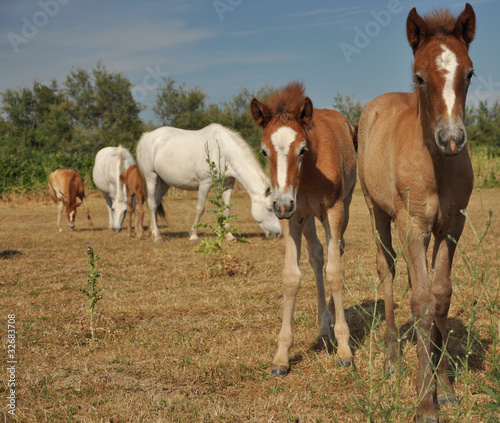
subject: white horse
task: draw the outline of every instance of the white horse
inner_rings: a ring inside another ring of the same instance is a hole
[[[235,180],[240,182],[249,195],[252,203],[251,214],[268,236],[276,236],[281,234],[281,226],[272,209],[273,200],[270,182],[247,143],[236,133],[218,124],[213,124],[195,131],[166,127],[159,128],[142,136],[137,146],[137,160],[144,186],[151,217],[151,230],[155,242],[163,242],[157,224],[157,213],[162,211],[161,200],[170,187],[186,190],[198,190],[198,196],[195,219],[191,231],[189,240],[193,243],[198,242],[197,225],[205,209],[205,203],[212,184],[207,161],[207,147],[210,160],[219,166],[219,153],[221,166],[227,165],[226,182],[227,189],[223,195],[224,203],[229,204]]]
[[[109,214],[109,229],[119,233],[127,211],[127,202],[125,186],[120,179],[120,174],[130,166],[136,164],[135,160],[129,151],[120,145],[119,147],[106,147],[102,149],[97,153],[93,170],[93,181],[97,188],[102,191],[103,196],[106,201]]]

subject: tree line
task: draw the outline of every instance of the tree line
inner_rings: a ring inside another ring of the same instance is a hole
[[[132,92],[133,85],[123,73],[109,71],[100,61],[90,71],[80,68],[73,69],[62,83],[55,80],[45,84],[35,79],[32,86],[6,90],[0,94],[1,105],[0,124],[0,196],[15,192],[37,191],[45,189],[48,176],[55,168],[72,168],[83,176],[87,184],[92,183],[91,176],[95,155],[102,147],[122,145],[134,154],[136,144],[142,133],[154,129],[153,123],[142,121],[140,114],[146,107],[134,99]],[[216,122],[240,132],[244,139],[258,152],[261,138],[261,129],[254,125],[249,109],[249,103],[254,96],[264,100],[275,90],[272,86],[265,85],[256,92],[243,88],[230,100],[215,104],[209,104],[207,94],[199,87],[188,88],[184,83],[179,84],[171,78],[163,78],[157,89],[155,101],[152,109],[156,118],[161,124],[186,129],[199,129],[211,123]],[[491,106],[482,101],[478,106],[468,110],[467,129],[469,137],[475,146],[481,146],[489,157],[500,156],[500,107],[497,101]],[[362,102],[336,94],[332,107],[343,113],[353,122],[357,122],[364,106]]]

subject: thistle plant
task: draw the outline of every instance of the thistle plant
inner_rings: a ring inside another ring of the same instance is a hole
[[[218,270],[222,269],[222,264],[224,257],[230,257],[224,251],[223,241],[229,234],[234,233],[241,236],[241,232],[235,228],[230,228],[229,223],[237,218],[234,216],[230,216],[228,211],[236,202],[225,203],[223,199],[223,194],[227,188],[225,185],[226,174],[228,167],[226,163],[222,164],[222,159],[219,145],[218,148],[218,165],[211,160],[208,147],[208,143],[206,143],[205,148],[211,181],[213,187],[214,197],[208,200],[214,207],[206,210],[215,216],[217,224],[213,225],[208,223],[198,223],[195,227],[201,227],[210,229],[214,234],[214,238],[210,237],[202,240],[196,251],[200,252],[207,256],[213,252],[215,252],[217,259]],[[217,273],[216,269],[212,269],[213,274]]]
[[[88,264],[91,272],[85,271],[87,278],[87,288],[81,290],[89,299],[89,308],[90,320],[91,338],[93,341],[94,337],[94,323],[93,325],[94,311],[95,307],[98,301],[102,299],[102,295],[100,294],[106,287],[97,287],[97,283],[100,276],[101,276],[101,272],[96,268],[95,263],[100,259],[98,251],[95,251],[91,245],[88,245],[87,248]]]

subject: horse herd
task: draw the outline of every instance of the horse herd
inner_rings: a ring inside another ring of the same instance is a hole
[[[121,228],[127,207],[131,217],[133,196],[139,206],[136,228],[138,237],[142,236],[142,203],[146,197],[151,216],[151,231],[155,241],[161,241],[156,218],[163,213],[161,199],[171,187],[198,191],[196,218],[190,234],[190,241],[197,241],[196,225],[200,218],[211,182],[206,159],[220,164],[221,157],[227,167],[225,201],[229,202],[235,179],[239,180],[250,196],[252,216],[267,234],[273,236],[283,233],[285,248],[283,279],[284,302],[282,326],[278,339],[278,350],[272,362],[272,374],[284,377],[290,370],[289,352],[293,342],[292,326],[295,303],[301,280],[299,265],[302,233],[306,240],[309,260],[315,275],[318,298],[319,339],[329,341],[333,325],[340,365],[351,365],[353,357],[349,344],[349,329],[344,316],[343,293],[344,271],[341,259],[345,244],[343,236],[349,221],[349,207],[356,180],[356,155],[360,183],[371,217],[377,247],[376,267],[383,286],[386,324],[386,370],[391,373],[397,370],[398,332],[394,320],[393,285],[396,255],[392,246],[391,222],[395,222],[409,271],[409,281],[412,288],[411,309],[416,325],[419,366],[416,381],[418,404],[415,419],[419,422],[438,422],[437,406],[457,402],[449,378],[444,342],[452,290],[450,278],[453,256],[464,225],[462,210],[466,208],[472,191],[474,178],[466,144],[465,101],[473,70],[468,48],[475,35],[475,13],[469,3],[457,18],[445,10],[436,11],[422,18],[413,7],[406,21],[407,38],[414,54],[413,68],[415,92],[385,94],[375,98],[365,108],[356,127],[341,114],[333,110],[315,109],[300,83],[291,83],[272,95],[266,103],[253,99],[249,107],[255,123],[263,129],[261,151],[269,163],[270,179],[266,176],[248,146],[238,134],[214,123],[196,132],[166,127],[144,134],[137,145],[137,166],[131,154],[122,147],[107,147],[97,154],[93,176],[96,186],[102,191],[108,207],[110,228]],[[70,170],[58,170],[49,177],[53,201],[60,199],[58,226],[64,202],[72,226],[77,206],[83,203],[91,229],[92,223],[85,204],[81,178]],[[326,231],[327,259],[325,268],[323,247],[316,234],[315,217],[320,221]],[[433,234],[434,244],[430,269],[426,255]],[[326,303],[324,277],[331,292],[330,305]]]

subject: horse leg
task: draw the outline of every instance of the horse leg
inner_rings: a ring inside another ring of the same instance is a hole
[[[140,194],[138,196],[136,192],[136,203],[137,201],[136,210],[136,216],[135,229],[137,236],[138,239],[142,239],[143,235],[143,224],[144,210],[143,206],[144,200],[142,193],[138,193]]]
[[[301,241],[302,225],[294,215],[290,220],[283,220],[282,222],[285,245],[285,256],[283,272],[283,316],[281,329],[278,338],[278,350],[272,362],[272,373],[276,376],[280,377],[286,375],[290,367],[289,360],[289,351],[293,344],[293,316],[296,297],[300,286],[301,274],[299,267]]]
[[[412,284],[412,295],[410,301],[411,311],[414,318],[417,335],[417,352],[419,364],[416,382],[416,388],[418,397],[421,401],[417,409],[416,422],[438,422],[434,402],[436,392],[435,375],[432,367],[431,328],[436,316],[436,301],[429,285],[426,254],[430,239],[430,231],[421,227],[412,219],[408,219],[408,213],[405,209],[398,217],[398,230],[409,272]]]
[[[435,363],[437,368],[437,400],[440,405],[444,405],[456,402],[453,389],[447,374],[448,368],[448,362],[443,343],[446,338],[446,322],[451,300],[452,288],[450,277],[453,258],[457,244],[446,236],[450,235],[458,242],[462,232],[465,219],[464,215],[459,215],[454,222],[453,226],[446,234],[439,230],[435,234],[435,241],[433,251],[433,256],[432,265],[434,276],[431,289],[436,301],[436,313],[434,325],[431,332]]]
[[[109,230],[113,230],[113,214],[112,201],[109,195],[103,193],[103,196],[106,202],[107,207],[108,211],[109,219],[108,228]]]
[[[85,198],[86,197],[82,197],[81,200],[83,208],[84,211],[87,217],[88,225],[90,230],[94,230],[95,229],[92,221],[90,216],[89,209],[86,203]]]
[[[126,185],[127,205],[127,213],[129,217],[129,222],[128,229],[127,233],[129,238],[132,237],[132,225],[133,217],[132,219],[133,211],[133,198],[134,194],[131,191],[128,185]]]
[[[372,225],[377,249],[376,260],[377,273],[383,286],[385,315],[386,328],[385,335],[385,344],[386,352],[385,369],[391,373],[395,373],[397,369],[398,347],[397,338],[398,332],[395,323],[393,289],[393,283],[395,275],[395,262],[396,254],[392,246],[391,225],[391,217],[378,207],[373,205],[370,209],[373,218]]]
[[[227,178],[226,181],[227,185],[225,190],[222,195],[223,202],[227,205],[229,205],[231,201],[232,192],[235,184],[235,179],[233,178]],[[231,241],[235,240],[235,238],[229,231],[225,237],[226,241]],[[230,207],[229,207],[222,213],[228,218],[229,218],[230,214]],[[225,226],[226,230],[230,226],[228,222]]]
[[[162,196],[168,191],[168,185],[164,184],[156,174],[151,174],[146,177],[147,193],[147,197],[148,207],[150,211],[150,221],[151,231],[153,238],[154,242],[158,243],[162,243],[163,239],[159,231],[157,223],[157,215]]]
[[[317,236],[315,222],[315,218],[311,216],[305,221],[303,233],[307,243],[308,259],[314,273],[316,282],[318,305],[318,315],[319,329],[317,338],[319,345],[330,341],[331,337],[331,332],[330,328],[331,320],[331,315],[326,300],[323,274],[324,260],[324,254],[323,247]]]
[[[327,211],[327,215],[320,218],[326,232],[327,250],[327,262],[325,272],[327,283],[331,293],[331,299],[333,302],[335,317],[334,332],[338,347],[337,350],[340,365],[347,367],[352,363],[352,354],[349,343],[350,332],[345,317],[344,309],[343,292],[344,270],[341,258],[342,252],[342,232],[344,216],[344,205],[342,201],[337,201],[333,207]]]
[[[57,228],[58,232],[62,232],[63,231],[61,225],[61,216],[64,209],[64,206],[63,201],[59,201],[58,203],[57,216]]]
[[[341,255],[343,255],[345,249],[345,245],[344,234],[347,228],[350,214],[349,213],[349,209],[355,187],[355,184],[353,184],[349,192],[344,197],[343,203],[344,205],[344,214],[341,235],[342,233],[341,242]]]
[[[205,210],[205,204],[211,185],[208,183],[200,183],[198,192],[198,196],[196,210],[195,219],[190,231],[190,235],[189,239],[190,243],[194,244],[198,242],[197,224],[198,224]]]

